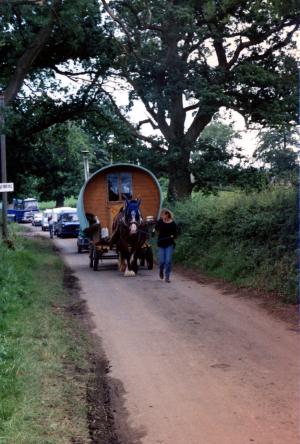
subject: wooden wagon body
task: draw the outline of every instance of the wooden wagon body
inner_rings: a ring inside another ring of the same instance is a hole
[[[87,215],[95,215],[100,222],[99,231],[92,236],[92,245],[95,248],[91,254],[91,266],[96,269],[99,258],[103,260],[105,254],[112,250],[110,242],[112,234],[112,228],[113,220],[123,206],[125,198],[132,199],[141,199],[141,204],[140,208],[143,219],[150,223],[158,218],[160,212],[162,201],[162,195],[159,183],[156,178],[150,171],[143,167],[132,164],[120,163],[106,166],[94,173],[87,181],[82,188],[79,195],[77,206],[77,210],[80,222],[81,230],[89,231],[91,227]]]

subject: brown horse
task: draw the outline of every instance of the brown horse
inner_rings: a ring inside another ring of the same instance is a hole
[[[139,257],[142,248],[148,236],[147,224],[143,221],[140,209],[141,200],[130,200],[126,199],[125,205],[115,217],[113,223],[113,233],[111,241],[111,244],[115,243],[118,253],[119,251],[119,267],[120,271],[124,272],[124,276],[134,276],[138,271],[138,265],[137,261]]]

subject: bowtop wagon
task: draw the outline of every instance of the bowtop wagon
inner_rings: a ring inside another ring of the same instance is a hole
[[[100,260],[118,258],[120,270],[126,272],[124,262],[127,258],[127,268],[131,269],[131,275],[137,273],[137,259],[142,266],[146,261],[148,269],[153,268],[153,255],[151,247],[147,240],[158,217],[161,209],[162,197],[160,186],[155,176],[146,168],[132,164],[120,163],[103,167],[92,175],[83,186],[80,192],[77,205],[77,210],[81,229],[90,239],[90,267],[97,271]],[[136,247],[136,241],[140,243],[140,247]],[[123,254],[124,248],[130,251]]]

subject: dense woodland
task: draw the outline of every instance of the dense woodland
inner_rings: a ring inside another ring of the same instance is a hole
[[[232,0],[180,1],[171,0],[97,1],[91,0],[59,1],[12,0],[0,3],[1,22],[0,82],[5,98],[5,130],[7,137],[8,180],[14,182],[18,195],[34,194],[41,199],[54,199],[60,203],[64,197],[76,195],[83,181],[81,149],[89,149],[92,171],[109,162],[124,161],[137,162],[149,168],[168,184],[168,199],[177,199],[189,196],[192,190],[216,191],[227,186],[262,189],[271,182],[292,183],[296,168],[294,128],[297,117],[297,69],[294,55],[295,33],[299,24],[299,2],[295,0],[241,1]],[[260,163],[254,165],[235,148],[234,141],[237,136],[232,128],[219,120],[221,109],[233,110],[243,114],[249,128],[259,124],[262,129],[260,144],[255,154]],[[129,112],[137,101],[143,103],[148,117],[134,124]],[[127,100],[126,105],[118,103],[118,89]]]

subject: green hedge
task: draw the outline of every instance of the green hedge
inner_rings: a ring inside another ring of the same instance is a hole
[[[175,208],[176,218],[181,227],[181,234],[178,239],[174,257],[175,261],[197,268],[210,275],[223,278],[238,285],[277,292],[281,294],[285,302],[297,303],[297,193],[295,189],[288,189],[282,188],[249,195],[241,193],[222,193],[218,196],[212,196],[206,197],[199,194],[184,202],[178,203]]]

